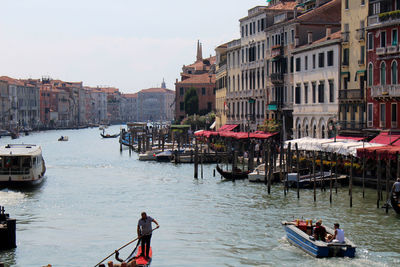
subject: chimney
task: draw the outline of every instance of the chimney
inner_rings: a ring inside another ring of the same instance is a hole
[[[298,47],[299,45],[299,36],[295,36],[295,47]]]
[[[312,33],[310,30],[308,33],[308,44],[310,44],[314,41],[312,39],[313,35],[312,37]]]
[[[330,40],[331,36],[330,38],[331,34],[331,28],[332,27],[328,26],[326,28],[326,34],[327,40]]]

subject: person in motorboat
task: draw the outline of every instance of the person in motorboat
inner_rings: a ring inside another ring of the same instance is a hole
[[[322,227],[322,220],[318,220],[316,223],[316,227],[314,227],[313,234],[315,240],[326,241],[326,229],[323,225]]]
[[[396,199],[399,199],[400,197],[400,178],[397,178],[397,181],[393,184],[392,191],[396,197]]]
[[[138,236],[141,240],[141,253],[143,253],[139,256],[142,256],[147,259],[149,259],[150,243],[152,235],[152,222],[154,222],[157,226],[159,229],[159,225],[157,221],[151,217],[147,216],[146,212],[142,212],[141,215],[141,219],[139,219],[137,227],[137,232]]]
[[[335,223],[334,226],[335,231],[333,236],[329,237],[327,240],[327,242],[340,243],[345,243],[344,231],[341,229],[339,223]]]

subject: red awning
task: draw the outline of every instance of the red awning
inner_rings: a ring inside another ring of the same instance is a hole
[[[365,139],[365,137],[360,137],[346,136],[342,136],[338,135],[340,136],[336,136],[336,140],[349,140],[360,141]],[[330,138],[333,139],[335,138]]]
[[[394,146],[388,145],[390,146],[362,148],[358,149],[357,150],[357,156],[362,158],[365,157],[371,159],[376,159],[379,154],[381,160],[385,160],[389,159],[394,160],[396,159],[396,154],[400,152],[400,146]]]
[[[278,133],[269,133],[259,132],[255,132],[250,134],[250,138],[263,139],[267,139],[271,137],[272,136],[276,135]]]
[[[239,125],[235,124],[227,124],[223,126],[219,129],[218,128],[218,132],[231,131],[232,131]]]
[[[391,144],[398,140],[400,137],[400,135],[396,134],[390,134],[386,132],[382,132],[372,140],[371,139],[370,143],[376,143],[380,144],[387,145]]]

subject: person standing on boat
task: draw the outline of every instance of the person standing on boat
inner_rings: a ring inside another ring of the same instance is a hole
[[[159,228],[159,224],[156,220],[149,216],[147,216],[146,212],[142,212],[141,215],[141,219],[139,219],[137,229],[137,234],[141,241],[141,256],[146,257],[144,258],[149,259],[150,243],[152,235],[152,222],[153,222],[158,226],[155,228]]]
[[[335,233],[334,231],[334,236],[328,239],[327,242],[344,243],[345,241],[344,235],[344,231],[341,229],[340,230],[340,225],[337,223],[334,224]]]
[[[326,230],[324,226],[322,226],[322,220],[318,220],[316,223],[316,227],[314,229],[314,236],[315,240],[318,240],[325,241],[326,235]]]
[[[399,199],[400,195],[400,178],[397,178],[397,181],[393,184],[392,191],[396,196],[396,199]]]

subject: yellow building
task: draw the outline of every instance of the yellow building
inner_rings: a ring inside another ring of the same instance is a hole
[[[226,66],[227,62],[227,44],[222,44],[215,49],[216,53],[216,129],[217,131],[221,127],[226,124],[227,120],[226,92],[227,70]]]
[[[366,128],[365,122],[366,118],[366,54],[366,36],[365,32],[368,14],[368,0],[360,1],[342,0],[341,14],[342,20],[342,30],[341,81],[341,89],[339,92],[339,125],[339,130],[347,132],[360,133],[362,128]]]

